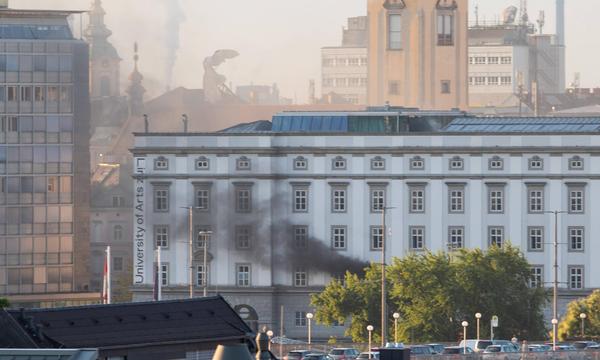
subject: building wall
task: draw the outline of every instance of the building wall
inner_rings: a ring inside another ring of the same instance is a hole
[[[367,100],[366,96],[367,92],[367,49],[358,47],[328,47],[322,49],[322,85],[321,92],[322,96],[327,96],[327,94],[334,93],[341,95],[344,99],[353,104],[366,104]]]
[[[455,1],[458,7],[454,10],[436,10],[437,0],[420,0],[390,1],[390,3],[405,3],[405,8],[394,10],[384,9],[384,0],[369,0],[368,5],[369,30],[368,101],[370,105],[381,105],[387,101],[393,105],[445,110],[453,108],[465,109],[468,105],[467,70],[467,39],[468,5],[466,0]],[[443,14],[453,15],[453,34],[451,43],[442,46],[438,39],[438,15]],[[390,49],[390,29],[389,24],[390,14],[401,14],[401,45],[396,49]],[[450,83],[447,93],[442,92],[442,81]],[[439,3],[448,3],[446,0]]]

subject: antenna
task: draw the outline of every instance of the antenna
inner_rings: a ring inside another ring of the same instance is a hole
[[[477,3],[475,6],[475,18],[476,22],[475,25],[478,26],[479,26],[479,7]]]
[[[529,20],[527,9],[527,0],[521,0],[520,7],[520,14],[519,18],[521,26],[522,25],[527,25],[527,24]]]
[[[539,13],[539,16],[537,21],[539,28],[539,33],[542,34],[543,34],[543,28],[545,24],[545,13],[542,9]]]

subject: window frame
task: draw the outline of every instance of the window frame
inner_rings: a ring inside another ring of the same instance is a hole
[[[487,199],[488,201],[488,214],[504,214],[506,206],[505,197],[506,197],[505,190],[505,185],[488,185]],[[494,195],[495,193],[499,193],[500,197]]]
[[[380,156],[376,156],[370,160],[370,164],[371,170],[375,170],[379,171],[387,169],[386,168],[386,159]]]
[[[207,262],[207,266],[205,270],[204,268],[204,264],[196,264],[195,269],[196,270],[195,274],[196,282],[196,286],[202,287],[207,286],[208,286],[209,282],[208,281],[208,273],[209,265]],[[202,277],[200,277],[200,274],[202,274]],[[199,269],[202,268],[202,270]],[[202,279],[202,281],[199,280]]]
[[[241,171],[248,171],[252,170],[252,164],[251,159],[245,156],[242,156],[236,159],[236,170]]]
[[[383,226],[379,225],[371,225],[369,228],[369,239],[370,251],[378,251],[382,250],[383,244],[385,240],[383,230]]]
[[[544,266],[542,265],[531,265],[530,268],[531,273],[531,277],[528,284],[530,288],[539,287],[544,287]],[[539,273],[537,273],[538,271],[539,269]],[[534,279],[535,276],[535,281]]]
[[[344,157],[340,156],[337,156],[332,159],[332,161],[331,166],[332,170],[346,170],[347,168],[347,161]]]
[[[170,263],[161,262],[160,265],[160,270],[159,272],[160,276],[161,286],[169,286],[170,281],[169,264]]]
[[[154,212],[164,213],[168,213],[170,210],[170,185],[154,185],[153,190],[153,206]],[[158,205],[161,203],[161,199],[165,200],[164,201],[164,207]],[[162,193],[162,191],[166,195],[162,196],[158,193]]]
[[[454,251],[462,249],[466,247],[465,241],[466,243],[465,236],[465,227],[463,226],[449,226],[448,228],[448,232],[447,245],[448,251]],[[455,245],[456,241],[453,241],[454,237],[457,237],[460,236],[460,246],[456,247]],[[460,234],[453,234],[454,231],[460,231]]]
[[[210,170],[210,159],[205,156],[201,156],[197,158],[194,161],[195,170],[201,170],[203,171]],[[205,163],[205,165],[200,165],[201,163]]]
[[[244,287],[244,288],[253,286],[252,285],[252,271],[251,264],[249,263],[236,263],[235,267],[236,269],[236,286],[239,287]],[[247,273],[247,274],[243,279],[240,275],[243,273]],[[245,267],[247,271],[240,271],[242,267]]]
[[[447,188],[448,194],[448,214],[465,214],[465,197],[466,193],[465,189],[465,185],[448,184]],[[460,200],[456,203],[461,206],[454,207],[455,203],[452,201],[456,198]],[[460,197],[458,198],[452,195],[455,192],[460,192]]]
[[[234,192],[235,190],[235,209],[236,213],[252,213],[252,202],[253,198],[252,189],[253,185],[235,185]],[[244,192],[247,192],[247,196],[243,198],[239,196]],[[245,204],[247,206],[241,206]]]
[[[306,268],[304,267],[297,267],[294,269],[293,278],[293,286],[296,287],[308,287],[308,272]]]
[[[370,213],[382,213],[387,205],[387,190],[385,186],[379,185],[370,185],[369,188],[369,197]],[[382,195],[378,195],[381,191]]]
[[[568,162],[569,166],[568,165],[569,170],[574,171],[580,171],[585,170],[585,163],[583,158],[577,155],[571,157]]]
[[[348,213],[348,185],[331,185],[331,213]]]
[[[308,213],[309,211],[310,196],[309,185],[292,184],[292,213]]]
[[[203,184],[196,184],[193,186],[194,194],[194,200],[195,210],[203,212],[211,212],[211,186]],[[201,192],[206,192],[206,196],[202,196],[202,201],[200,200],[201,198],[199,194]],[[206,206],[202,206],[204,201]]]
[[[295,314],[294,323],[296,327],[305,327],[307,326],[307,322],[306,313],[305,311],[296,311]]]
[[[244,251],[252,249],[253,242],[254,232],[253,226],[249,225],[236,225],[234,229],[235,242],[235,246],[236,250],[240,250]],[[246,237],[244,241],[241,237],[242,236]]]
[[[582,265],[572,265],[568,266],[568,285],[570,290],[580,290],[585,289],[585,267]],[[579,276],[580,278],[578,281],[580,286],[573,286],[573,276]],[[581,274],[573,274],[574,270],[579,270]]]
[[[348,227],[345,225],[331,225],[331,248],[334,250],[347,250],[348,244]],[[336,233],[339,229],[341,232]],[[343,247],[339,245],[343,243]],[[335,238],[341,236],[341,238]]]
[[[301,156],[299,156],[293,159],[293,169],[296,170],[308,170],[308,161],[305,157]],[[303,162],[305,164],[299,164],[299,162]]]
[[[426,227],[424,226],[409,226],[409,249],[412,251],[422,251],[426,249]],[[417,239],[415,239],[415,236],[419,236],[421,237],[420,242],[421,242],[421,246],[420,247],[416,247],[415,245],[415,241],[420,241]],[[420,231],[421,233],[419,234],[415,234],[415,231]]]
[[[488,170],[493,171],[500,171],[504,170],[504,159],[499,156],[496,155],[488,159]]]
[[[527,235],[528,251],[531,252],[544,252],[545,248],[545,228],[542,226],[528,226],[527,229]],[[534,247],[533,244],[533,236],[538,236],[538,234],[533,234],[532,232],[534,231],[538,231],[540,232],[539,237],[539,247]]]
[[[488,226],[488,247],[496,246],[502,249],[505,245],[505,231],[504,226],[499,226],[491,225],[493,226]],[[498,242],[496,241],[498,240],[493,238],[498,236],[501,236],[500,243],[500,245],[496,244],[494,244],[494,241]],[[500,235],[498,233],[499,230],[500,234]]]
[[[420,156],[415,156],[410,159],[410,170],[425,170],[425,159]]]
[[[536,155],[528,159],[528,170],[533,171],[539,171],[544,170],[544,159]],[[540,163],[537,166],[536,163]]]
[[[573,253],[585,253],[586,232],[584,226],[568,226],[567,229],[568,248],[568,252]],[[574,236],[580,237],[580,242],[579,247],[574,246]],[[572,233],[575,231],[579,231],[582,232],[578,235]]]
[[[309,231],[309,227],[306,225],[292,225],[292,239],[293,243],[292,245],[294,249],[304,250],[308,248]],[[305,234],[301,234],[302,231]]]
[[[527,209],[529,214],[543,214],[545,211],[545,186],[527,186]],[[534,193],[538,193],[542,196],[536,197],[532,196]]]
[[[448,168],[450,171],[457,170],[464,170],[464,159],[458,156],[454,156],[448,160]]]
[[[163,249],[168,249],[170,245],[170,226],[167,224],[155,224],[153,228],[154,249],[157,249],[159,245],[158,244],[158,240],[159,242],[158,236],[166,236],[166,239],[161,239],[161,241],[166,241],[166,246],[164,246],[160,245],[162,250]],[[158,229],[166,229],[166,233],[160,233],[159,235]]]
[[[386,40],[387,46],[387,51],[398,51],[403,49],[403,22],[402,13],[397,11],[388,12],[387,17],[387,30],[386,34],[387,38]],[[392,18],[396,19],[397,17],[399,24],[399,29],[392,29]],[[399,40],[395,41],[393,40],[394,36],[391,35],[399,35]]]
[[[427,194],[426,193],[426,185],[409,185],[409,213],[416,214],[425,214],[427,206],[426,205]],[[420,192],[423,193],[419,196],[415,197],[415,192]],[[422,199],[416,203],[415,203],[414,199]],[[421,206],[414,206],[419,204]]]
[[[160,157],[154,159],[154,170],[159,171],[168,171],[169,169],[169,161],[166,157],[162,156],[158,156]]]
[[[569,185],[567,189],[568,203],[568,214],[585,214],[586,199],[586,195],[585,186],[581,185]],[[580,203],[577,202],[577,198],[572,196],[576,192],[580,192],[581,196]]]

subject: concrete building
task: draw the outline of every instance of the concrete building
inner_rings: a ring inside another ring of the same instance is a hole
[[[468,0],[368,0],[368,26],[369,30],[368,53],[368,105],[381,105],[387,102],[393,105],[425,109],[446,110],[454,108],[466,109],[468,105],[467,69],[468,65],[467,52]]]
[[[554,236],[553,217],[543,212],[549,210],[568,210],[559,220],[559,271],[561,314],[567,301],[600,287],[597,258],[600,248],[593,239],[600,235],[600,226],[593,221],[600,212],[593,199],[600,195],[599,160],[594,154],[600,150],[600,119],[508,118],[465,118],[459,114],[444,114],[455,117],[439,131],[432,127],[415,128],[420,119],[391,110],[387,115],[375,113],[283,113],[274,117],[270,133],[262,123],[255,133],[247,126],[218,133],[136,133],[134,149],[134,298],[141,300],[152,297],[154,250],[159,244],[163,250],[160,276],[164,297],[187,297],[190,279],[198,295],[206,282],[210,294],[221,293],[231,304],[255,310],[259,324],[279,329],[281,307],[285,308],[283,323],[287,337],[305,337],[309,297],[347,269],[357,269],[366,262],[380,260],[382,206],[395,207],[387,214],[390,232],[387,257],[399,257],[416,252],[502,246],[509,241],[520,248],[532,265],[532,285],[547,286],[552,279],[553,259],[550,243]],[[193,278],[189,279],[189,236],[188,209],[196,206],[193,216]],[[315,327],[314,337],[341,336],[344,327]],[[425,114],[421,122],[444,124],[445,119]],[[203,259],[204,241],[208,248],[206,270]],[[201,231],[212,231],[212,235],[202,235]]]
[[[76,12],[56,10],[19,10],[8,8],[5,0],[0,9],[0,238],[0,296],[9,298],[15,306],[49,306],[92,301],[97,295],[88,293],[89,285],[89,123],[90,119],[88,49],[87,44],[73,37],[67,18]]]

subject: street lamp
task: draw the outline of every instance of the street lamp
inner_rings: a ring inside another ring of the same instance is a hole
[[[480,320],[482,316],[482,314],[478,312],[475,315],[477,322],[477,339],[479,342],[480,338]]]
[[[556,351],[556,340],[557,328],[558,320],[555,318],[554,317],[551,321],[553,328],[553,351]]]
[[[554,214],[554,240],[553,244],[554,250],[554,263],[553,268],[554,272],[553,287],[553,319],[552,321],[556,320],[558,324],[558,316],[557,312],[558,300],[558,243],[558,214],[567,213],[569,212],[565,211],[555,210],[553,211],[544,211],[544,213]],[[557,327],[553,325],[553,343],[556,347]]]
[[[369,355],[369,359],[373,358],[372,357],[371,346],[372,348],[372,332],[374,328],[372,325],[368,325],[367,327],[368,335],[368,344],[369,350],[368,348]]]
[[[464,354],[467,354],[467,328],[469,324],[467,321],[463,321],[461,324],[463,328],[463,337],[464,343],[463,341],[464,347]]]
[[[308,323],[308,341],[309,349],[311,346],[311,321],[314,316],[313,314],[309,312],[309,313],[306,314],[306,316]]]
[[[394,323],[394,327],[395,333],[394,338],[396,345],[398,342],[398,335],[397,337],[398,329],[398,319],[400,318],[400,314],[396,312],[394,314],[393,312]]]
[[[188,262],[189,270],[188,268],[189,286],[189,298],[193,298],[194,294],[193,275],[193,209],[206,209],[202,207],[192,206],[186,207],[179,207],[188,210]]]
[[[203,266],[202,270],[203,274],[203,279],[202,283],[203,289],[203,297],[207,297],[208,276],[207,265],[207,244],[209,236],[212,234],[212,231],[200,231],[198,236],[202,237],[203,241]]]
[[[273,337],[274,333],[272,330],[268,330],[267,333],[266,333],[269,339],[269,341],[268,348],[270,352],[271,349],[271,341]]]
[[[384,203],[381,207],[382,215],[382,228],[381,251],[381,273],[382,271],[381,285],[381,346],[384,347],[387,340],[387,320],[386,297],[386,280],[385,271],[386,263],[385,265],[386,233],[386,211],[389,210],[394,209],[394,207],[388,207],[384,205],[386,200],[384,196]]]
[[[587,316],[585,313],[581,313],[579,316],[581,320],[581,334],[582,340],[585,336],[585,327],[584,329],[585,324],[585,320]]]

